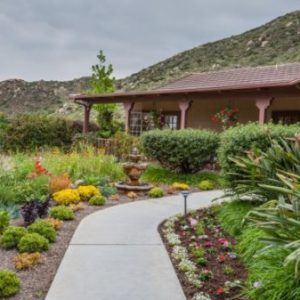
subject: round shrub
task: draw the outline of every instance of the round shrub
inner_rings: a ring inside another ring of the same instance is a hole
[[[89,201],[89,203],[90,205],[99,206],[105,205],[106,201],[105,197],[103,196],[93,196]]]
[[[62,205],[60,206],[54,207],[50,209],[50,216],[55,219],[64,220],[73,220],[74,218],[74,213],[72,209],[68,207]]]
[[[5,229],[9,226],[10,218],[10,217],[9,213],[5,210],[0,210],[0,234],[2,234]]]
[[[100,196],[101,194],[98,188],[92,185],[88,185],[86,186],[79,186],[77,190],[79,194],[81,200],[83,201],[87,201],[93,197],[96,196]]]
[[[209,180],[202,180],[199,184],[198,186],[200,190],[213,190],[215,187],[215,183],[213,181]]]
[[[52,195],[53,199],[57,204],[62,205],[67,205],[76,203],[80,202],[80,195],[77,189],[65,189],[55,193]]]
[[[40,263],[41,259],[41,255],[39,252],[35,252],[33,253],[23,253],[18,255],[14,258],[15,264],[16,269],[19,270],[27,269],[32,267]]]
[[[28,227],[28,232],[31,233],[37,233],[44,237],[51,243],[55,241],[56,239],[56,232],[54,226],[52,225],[48,222],[44,220],[39,220],[35,222]]]
[[[182,173],[195,173],[202,169],[204,165],[212,159],[216,155],[216,151],[219,143],[219,136],[218,134],[208,130],[192,129],[185,129],[181,130],[155,130],[144,133],[141,138],[145,154],[150,158],[159,161],[163,166]]]
[[[39,234],[37,233],[28,233],[24,236],[23,236],[18,244],[18,249],[21,253],[28,252],[26,253],[40,252],[47,251],[49,247],[49,243],[47,239]]]
[[[186,190],[190,189],[190,186],[187,184],[186,183],[174,182],[172,185],[173,188],[177,190]]]
[[[292,125],[270,124],[261,125],[256,123],[251,123],[244,125],[241,124],[228,129],[221,134],[220,141],[220,146],[217,151],[218,155],[218,159],[227,183],[232,186],[238,178],[238,174],[234,174],[237,170],[231,159],[237,156],[241,156],[245,155],[245,152],[256,148],[266,151],[271,146],[271,139],[279,140],[285,137],[291,137],[300,132],[300,125],[296,124]]]
[[[17,247],[18,244],[21,239],[27,232],[28,231],[24,228],[23,227],[11,226],[12,227],[8,227],[4,232],[3,235],[0,240],[0,245],[5,249],[11,249]]]
[[[159,198],[164,196],[164,193],[162,189],[158,187],[156,187],[152,188],[148,193],[148,196],[152,198]]]
[[[0,299],[5,298],[7,298],[14,295],[19,291],[21,284],[21,282],[17,275],[13,272],[6,270],[0,270]]]

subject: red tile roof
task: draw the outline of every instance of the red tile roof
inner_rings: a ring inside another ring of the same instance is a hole
[[[300,64],[287,64],[285,65],[258,67],[235,69],[220,71],[201,73],[194,73],[167,85],[157,89],[156,91],[189,90],[211,90],[234,89],[241,89],[257,87],[264,87],[281,86],[292,85],[300,82]]]

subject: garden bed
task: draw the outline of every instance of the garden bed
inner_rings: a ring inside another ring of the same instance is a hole
[[[8,299],[15,300],[23,300],[44,299],[52,282],[71,239],[77,227],[82,219],[88,215],[102,209],[123,203],[130,202],[129,198],[123,198],[119,201],[107,201],[106,206],[90,206],[84,203],[84,208],[76,212],[74,221],[65,221],[62,228],[59,231],[57,237],[56,242],[51,244],[49,250],[42,254],[42,263],[35,266],[29,269],[17,271],[17,275],[21,278],[21,288],[19,293]],[[14,257],[19,254],[17,250],[5,250],[0,247],[0,269],[6,269],[15,270]],[[20,225],[24,223],[21,219],[17,219],[12,222],[12,225]]]
[[[160,225],[159,230],[181,283],[187,299],[215,300],[220,299],[243,299],[240,294],[243,283],[247,277],[247,273],[243,264],[239,259],[233,248],[236,243],[235,239],[222,230],[215,216],[213,208],[209,208],[190,213],[186,219],[183,217],[174,217],[166,221]]]

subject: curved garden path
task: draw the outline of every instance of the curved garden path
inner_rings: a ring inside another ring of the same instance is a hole
[[[170,260],[157,230],[158,225],[166,218],[183,211],[183,202],[181,194],[162,198],[140,201],[113,207],[99,211],[85,218],[78,227],[65,254],[48,294],[45,300],[186,300]],[[200,208],[208,205],[214,197],[221,195],[220,191],[192,193],[188,199],[188,208]]]

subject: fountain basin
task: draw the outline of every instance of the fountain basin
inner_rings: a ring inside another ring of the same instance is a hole
[[[154,187],[150,184],[144,183],[139,183],[139,185],[131,185],[130,183],[124,182],[117,182],[119,183],[115,183],[115,187],[119,190],[118,191],[126,193],[127,192],[133,191],[136,192],[147,192]]]

